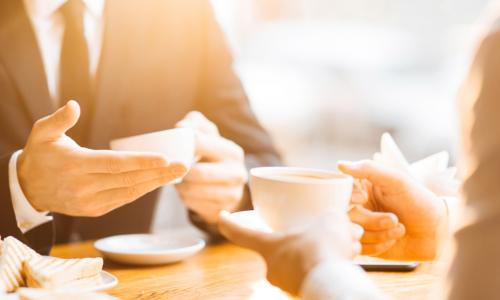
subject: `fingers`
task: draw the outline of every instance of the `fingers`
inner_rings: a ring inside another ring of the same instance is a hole
[[[188,209],[194,212],[200,217],[208,224],[217,224],[219,217],[220,212],[224,210],[232,211],[232,207],[225,207],[221,206],[221,204],[209,201],[203,201],[203,199],[196,199],[188,198],[182,200]]]
[[[355,241],[359,241],[362,237],[364,233],[364,229],[360,225],[353,223],[351,225],[351,232],[352,236]]]
[[[60,108],[55,112],[53,114],[39,120],[34,124],[33,129],[33,139],[40,141],[48,141],[57,139],[76,124],[79,118],[80,114],[80,109],[79,105],[76,101],[72,100],[67,103],[67,104]]]
[[[244,161],[244,153],[242,148],[235,143],[219,136],[215,136],[201,133],[197,135],[197,154],[204,160],[212,162],[233,160],[236,161]]]
[[[390,249],[399,239],[403,238],[406,232],[405,228],[403,224],[398,223],[398,219],[393,213],[387,213],[373,212],[360,206],[355,206],[349,213],[352,222],[361,225],[364,229],[364,233],[360,240],[362,244],[362,254],[367,255],[379,255]]]
[[[132,171],[168,167],[169,163],[165,157],[159,154],[149,153],[132,152],[104,150],[83,150],[85,155],[81,160],[81,164],[85,172],[90,173],[102,173],[115,174]]]
[[[201,157],[203,160],[210,161],[236,160],[241,162],[244,158],[244,153],[241,147],[233,142],[221,137],[216,125],[199,112],[194,111],[189,113],[183,120],[177,123],[176,127],[187,128],[191,128],[197,131],[197,155]]]
[[[205,134],[219,136],[219,132],[217,127],[214,123],[209,120],[201,113],[197,111],[189,112],[184,119],[177,123],[176,127],[181,128],[191,128]]]
[[[263,249],[270,246],[272,242],[273,238],[273,234],[264,233],[249,229],[242,226],[233,221],[230,216],[228,212],[224,211],[220,213],[219,223],[218,224],[220,232],[229,240],[238,245],[242,247],[251,249],[255,251],[259,252]]]
[[[358,205],[352,208],[349,212],[349,217],[351,221],[362,226],[365,230],[378,231],[390,229],[395,228],[399,222],[397,216],[391,213],[373,212]]]
[[[369,199],[369,195],[365,188],[363,184],[360,180],[356,180],[354,181],[354,185],[353,192],[351,198],[351,205],[362,204],[366,203]]]
[[[401,239],[405,234],[405,228],[403,224],[398,224],[398,226],[394,228],[386,230],[378,231],[366,231],[361,238],[361,242],[364,244],[373,244],[384,243],[388,241]]]
[[[170,176],[164,176],[166,177],[157,178],[153,180],[130,187],[114,189],[100,192],[93,196],[93,201],[96,203],[104,203],[107,209],[94,209],[90,212],[90,216],[98,216],[109,212],[110,211],[134,201],[146,194],[166,184],[171,180]]]
[[[132,187],[139,184],[161,178],[169,178],[168,183],[183,176],[187,170],[185,166],[181,164],[175,163],[167,167],[134,171],[117,174],[94,174],[89,177],[92,181],[90,184],[94,192],[102,191],[124,187]]]
[[[351,258],[355,258],[357,256],[362,253],[362,245],[359,241],[355,241],[353,245],[353,248]]]
[[[364,255],[377,256],[382,254],[386,252],[392,248],[396,243],[398,241],[394,240],[391,240],[383,243],[373,244],[363,244],[361,253]]]
[[[248,180],[248,175],[245,168],[229,164],[198,163],[192,167],[188,174],[184,179],[183,182],[188,183],[195,183],[218,184],[234,185],[239,184],[245,184]]]
[[[364,229],[360,226],[358,224],[352,223],[351,226],[351,233],[353,241],[351,258],[353,258],[360,254],[362,250],[362,245],[360,241],[364,234]]]
[[[339,170],[344,173],[352,176],[358,179],[366,179],[376,185],[383,186],[394,186],[400,184],[403,178],[403,174],[392,169],[370,160],[364,160],[366,161],[354,162],[339,162],[338,167]]]
[[[203,206],[203,202],[210,202],[217,203],[221,209],[228,209],[232,206],[234,206],[239,203],[243,195],[243,186],[238,185],[236,186],[216,185],[206,184],[186,184],[184,183],[177,186],[177,189],[184,200],[189,201],[196,206]]]

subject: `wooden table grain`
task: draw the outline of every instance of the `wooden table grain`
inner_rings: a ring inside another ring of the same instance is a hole
[[[104,269],[115,275],[119,280],[118,286],[107,292],[124,300],[131,299],[143,299],[147,300],[168,299],[206,299],[291,299],[286,294],[271,286],[265,279],[265,265],[259,256],[252,252],[227,243],[208,246],[199,254],[183,262],[170,265],[154,267],[134,267],[115,264],[106,261]],[[417,271],[409,273],[370,273],[370,276],[381,289],[389,296],[394,299],[425,299],[428,293],[439,278],[440,272],[436,270],[435,264],[425,263]],[[93,247],[92,241],[78,244],[58,246],[53,250],[52,255],[65,258],[84,257],[95,257],[100,255]]]

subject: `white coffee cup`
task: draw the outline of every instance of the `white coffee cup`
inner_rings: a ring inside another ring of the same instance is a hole
[[[109,143],[112,150],[123,151],[146,152],[163,154],[171,162],[178,162],[183,163],[186,167],[190,168],[195,160],[196,143],[195,140],[195,133],[192,129],[183,128],[173,129],[148,133],[140,135],[113,140]],[[181,179],[171,182],[175,184],[180,182],[183,180]]]
[[[253,204],[257,213],[272,230],[279,232],[300,230],[306,227],[319,218],[333,212],[347,212],[353,188],[353,178],[333,171],[302,168],[280,167],[264,167],[251,170],[250,186]]]

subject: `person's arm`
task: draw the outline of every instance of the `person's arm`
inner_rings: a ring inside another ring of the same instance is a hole
[[[333,299],[340,300],[378,300],[387,299],[380,291],[363,271],[360,267],[353,265],[353,263],[346,260],[335,259],[322,262],[310,271],[302,284],[300,294],[302,300],[329,300]]]
[[[222,212],[220,217],[219,226],[221,231],[229,240],[238,245],[255,251],[261,255],[267,265],[267,279],[274,285],[305,300],[350,299],[356,300],[365,299],[385,299],[382,294],[362,271],[359,267],[353,265],[349,259],[359,253],[361,246],[358,241],[363,233],[361,227],[350,223],[346,215],[334,213],[316,222],[304,232],[283,234],[258,231],[245,227],[226,212]]]
[[[17,169],[17,162],[22,150],[17,150],[11,157],[9,163],[9,185],[12,202],[18,228],[20,229],[23,234],[37,227],[53,220],[52,216],[48,216],[49,212],[39,212],[34,208],[26,197],[21,187],[19,180]]]
[[[278,165],[282,163],[279,155],[275,148],[269,135],[259,123],[251,108],[245,91],[233,67],[233,57],[227,42],[210,6],[208,1],[206,1],[205,15],[204,54],[202,86],[197,109],[217,125],[222,136],[233,141],[244,149],[246,157],[246,163],[248,168],[266,165]]]
[[[448,299],[490,299],[497,298],[500,293],[498,282],[500,266],[500,241],[499,237],[500,229],[500,115],[500,32],[493,32],[483,40],[478,50],[467,80],[461,92],[460,98],[461,126],[463,141],[463,168],[464,174],[463,195],[466,201],[467,218],[462,221],[466,222],[456,234],[457,249],[448,280]]]
[[[0,235],[5,236],[11,235],[19,238],[41,253],[48,254],[54,237],[52,224],[37,213],[45,211],[73,216],[99,216],[135,200],[147,193],[186,174],[187,167],[178,163],[170,163],[163,155],[84,149],[64,133],[77,123],[79,115],[79,106],[75,101],[71,101],[51,115],[41,119],[35,123],[23,150],[0,160],[1,181],[0,218]]]
[[[9,153],[0,157],[0,229],[0,236],[4,237],[9,236],[13,236],[27,244],[39,253],[48,255],[53,244],[54,235],[53,234],[53,224],[50,222],[42,224],[24,232],[20,229],[13,205],[13,201],[10,189],[10,178],[9,166],[13,153]]]
[[[200,90],[196,107],[205,117],[216,125],[221,136],[226,139],[234,142],[243,148],[245,155],[245,164],[247,169],[262,166],[273,166],[282,164],[281,158],[275,148],[269,135],[260,124],[252,111],[244,89],[238,77],[233,68],[233,58],[223,33],[216,19],[209,1],[203,1],[203,42],[202,74]],[[214,217],[201,216],[199,212],[189,209],[189,215],[193,224],[211,234],[212,237],[219,238],[217,227],[214,222],[218,213],[210,214]],[[237,208],[220,207],[221,209],[236,210],[246,210],[252,208],[248,187],[245,187]],[[181,196],[185,199],[190,197],[181,190]],[[223,199],[218,201],[222,203],[230,202]]]

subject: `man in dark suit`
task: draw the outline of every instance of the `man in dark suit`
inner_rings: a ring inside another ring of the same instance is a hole
[[[25,1],[0,1],[0,236],[14,235],[42,252],[48,252],[55,241],[60,242],[82,239],[94,239],[108,235],[149,231],[158,195],[156,188],[184,174],[186,166],[170,163],[162,157],[91,149],[106,149],[112,139],[180,126],[198,130],[198,149],[202,160],[194,166],[178,189],[190,212],[190,217],[195,223],[208,229],[213,226],[219,209],[236,209],[248,203],[243,188],[245,183],[243,149],[247,167],[280,163],[269,138],[252,113],[242,87],[232,68],[232,59],[208,1],[161,0],[157,1],[113,0],[23,0]],[[75,102],[65,103],[71,99],[77,99],[82,109]],[[202,112],[188,114],[193,109]],[[61,106],[60,110],[44,119]]]

